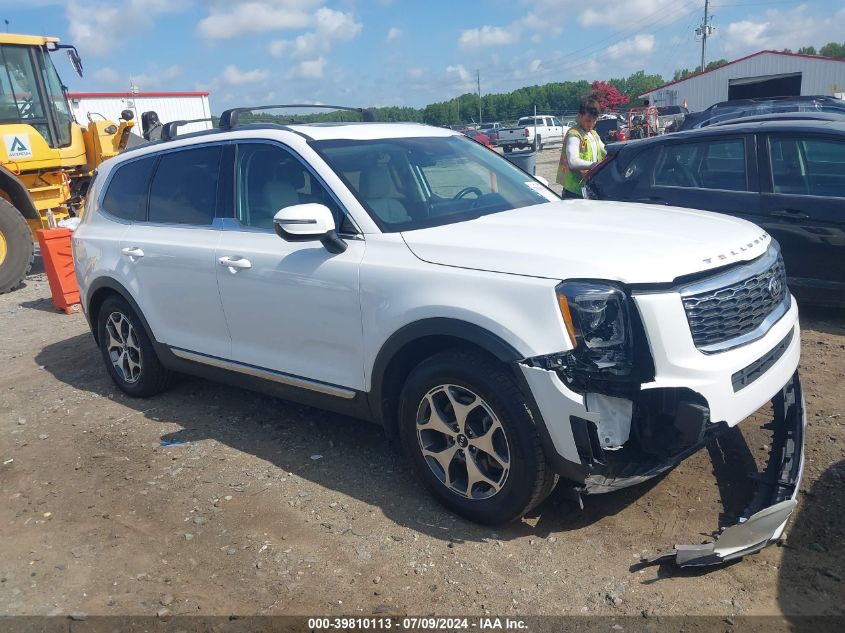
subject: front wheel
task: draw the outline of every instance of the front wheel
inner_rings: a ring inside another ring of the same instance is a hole
[[[402,391],[399,414],[400,434],[405,448],[412,459],[417,474],[437,499],[452,511],[470,520],[486,524],[500,524],[519,519],[547,496],[557,480],[547,463],[525,398],[503,366],[494,360],[471,350],[456,350],[437,354],[424,361],[411,372]]]
[[[33,238],[26,221],[17,208],[7,201],[0,197],[0,295],[19,287],[32,267],[34,259],[34,249]]]

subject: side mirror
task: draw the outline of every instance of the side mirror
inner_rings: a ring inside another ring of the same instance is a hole
[[[541,176],[536,176],[535,174],[535,179],[537,180],[545,186],[549,188],[550,184],[548,180]]]
[[[307,203],[290,206],[279,210],[274,216],[273,225],[277,235],[283,239],[290,242],[320,240],[328,251],[334,253],[343,253],[348,246],[337,234],[333,216],[329,208],[322,204],[314,203]]]

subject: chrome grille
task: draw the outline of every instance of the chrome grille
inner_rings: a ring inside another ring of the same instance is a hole
[[[750,342],[763,336],[772,324],[784,314],[789,306],[789,298],[783,261],[776,249],[771,249],[768,253],[752,264],[738,267],[707,280],[691,285],[681,295],[693,339],[697,348],[707,353],[722,351]],[[712,286],[697,292],[698,287]]]

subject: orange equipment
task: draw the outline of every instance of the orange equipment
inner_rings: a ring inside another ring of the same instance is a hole
[[[41,251],[42,260],[47,274],[52,296],[53,306],[67,314],[72,314],[80,311],[80,294],[75,275],[71,242],[71,231],[66,228],[53,228],[49,229],[38,229],[36,232]]]

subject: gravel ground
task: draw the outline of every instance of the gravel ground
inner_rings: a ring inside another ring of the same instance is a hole
[[[844,614],[845,429],[843,425],[845,324],[842,312],[804,309],[802,372],[810,418],[802,496],[784,545],[709,572],[679,572],[667,565],[637,569],[639,557],[681,542],[701,542],[743,505],[750,488],[743,471],[749,454],[758,460],[766,453],[765,412],[742,423],[742,429],[709,450],[703,449],[666,476],[633,489],[586,499],[584,510],[559,491],[520,524],[491,530],[455,518],[429,498],[400,457],[386,449],[383,432],[376,426],[193,378],[184,377],[167,393],[147,401],[127,398],[110,383],[82,314],[66,316],[52,310],[45,275],[36,272],[19,291],[0,297],[0,527],[0,614],[222,615],[245,614],[608,614],[652,617],[673,615]],[[558,149],[542,151],[539,172],[552,180]]]

